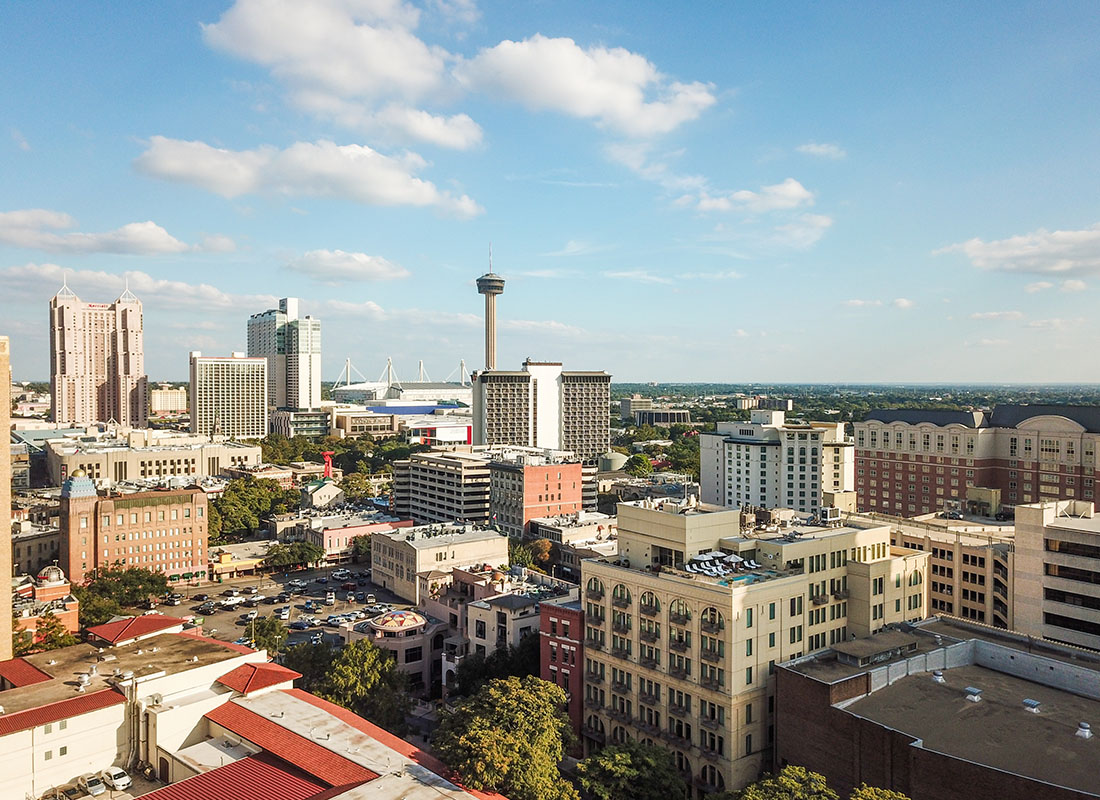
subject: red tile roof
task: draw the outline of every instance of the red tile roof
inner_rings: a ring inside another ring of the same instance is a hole
[[[38,683],[52,679],[51,676],[34,666],[22,658],[15,658],[0,662],[0,678],[4,679],[14,688]]]
[[[377,778],[378,774],[347,759],[309,739],[288,730],[277,723],[230,700],[206,714],[206,718],[274,755],[283,759],[331,786],[347,784],[360,784]]]
[[[171,628],[182,625],[182,620],[158,614],[151,614],[119,620],[88,628],[86,632],[93,637],[114,644],[131,640]]]
[[[272,663],[248,663],[240,666],[219,678],[218,682],[238,692],[245,694],[302,677],[301,674],[280,665]]]
[[[508,800],[499,793],[475,790],[462,786],[450,769],[436,758],[397,736],[371,723],[365,719],[342,707],[300,689],[287,689],[285,693],[324,710],[363,733],[427,769],[451,781],[473,796],[482,800]]]
[[[252,800],[304,800],[315,797],[326,789],[324,785],[270,755],[261,753],[178,782],[142,796],[144,800]]]
[[[115,705],[123,704],[125,700],[124,695],[115,689],[111,688],[82,694],[76,694],[66,699],[29,709],[0,716],[0,737],[5,735],[88,713]]]

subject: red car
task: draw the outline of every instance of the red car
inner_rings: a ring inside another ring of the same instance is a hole
[[[348,591],[353,591],[357,589],[357,584],[353,581],[349,581],[341,584],[341,589]]]

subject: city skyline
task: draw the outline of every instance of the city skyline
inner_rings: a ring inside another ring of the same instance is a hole
[[[1100,258],[1097,130],[1095,12],[1088,4],[1004,5],[995,17],[967,7],[726,9],[676,16],[663,6],[561,4],[518,8],[469,2],[301,4],[242,0],[167,6],[151,17],[124,3],[95,11],[73,3],[5,7],[3,64],[8,125],[2,141],[8,193],[0,209],[0,261],[15,376],[44,381],[50,369],[46,306],[64,280],[83,302],[111,303],[128,286],[145,307],[146,371],[152,380],[185,380],[189,349],[222,354],[245,349],[247,316],[290,296],[326,324],[322,377],[334,380],[347,357],[372,380],[390,355],[409,376],[420,358],[434,379],[482,362],[482,305],[473,281],[488,268],[488,245],[509,288],[499,302],[498,367],[514,370],[527,356],[612,372],[616,381],[827,382],[1097,382],[1100,370],[1080,363],[1081,340],[1100,333],[1091,310]]]

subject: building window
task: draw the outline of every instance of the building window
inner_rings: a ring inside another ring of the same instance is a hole
[[[417,647],[413,648],[410,648],[405,651],[405,664],[421,662],[422,658],[422,647]]]

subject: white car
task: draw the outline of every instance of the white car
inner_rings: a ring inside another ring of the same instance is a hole
[[[129,775],[122,769],[116,766],[112,766],[100,772],[100,777],[103,782],[113,790],[124,790],[128,788],[132,785],[132,781]]]
[[[105,793],[108,789],[99,776],[89,773],[78,778],[77,785],[90,796],[95,796]]]
[[[259,613],[255,610],[251,610],[244,615],[244,617],[247,621],[251,621],[257,619]]]
[[[295,588],[306,588],[309,584],[305,581],[300,579],[292,579],[287,584]]]
[[[277,610],[276,613],[277,618],[282,621],[289,620],[290,614],[290,607],[284,607]]]

